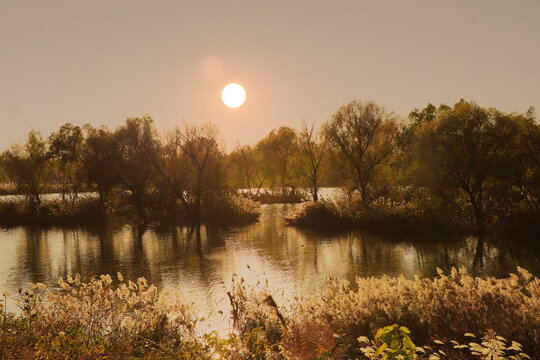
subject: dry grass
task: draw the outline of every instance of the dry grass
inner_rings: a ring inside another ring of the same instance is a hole
[[[504,279],[471,277],[464,269],[454,269],[448,276],[441,272],[437,278],[358,278],[356,284],[333,280],[319,294],[309,298],[295,298],[286,304],[278,304],[266,287],[247,288],[242,280],[233,279],[233,288],[229,294],[234,334],[224,340],[213,333],[196,334],[197,318],[188,304],[182,303],[180,295],[158,290],[141,278],[136,282],[124,281],[120,273],[114,281],[108,274],[83,282],[80,276],[59,280],[60,289],[50,290],[43,284],[33,284],[15,298],[22,312],[17,316],[4,312],[5,304],[12,306],[14,302],[8,294],[3,298],[1,312],[3,323],[0,329],[1,359],[133,359],[137,358],[160,359],[207,359],[221,357],[229,359],[327,359],[366,358],[367,348],[361,341],[372,341],[377,330],[390,324],[399,324],[410,329],[415,344],[439,350],[441,358],[456,359],[472,359],[483,358],[472,353],[496,344],[501,358],[509,358],[515,340],[523,345],[523,351],[538,360],[540,352],[540,280],[519,267],[518,272]],[[474,333],[484,339],[473,346],[465,333]],[[426,358],[418,351],[416,358]],[[509,342],[500,342],[501,336]]]

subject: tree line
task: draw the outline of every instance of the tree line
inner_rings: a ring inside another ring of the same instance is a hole
[[[44,191],[53,189],[61,194],[63,203],[74,205],[82,191],[97,192],[102,212],[107,213],[111,194],[121,193],[138,218],[145,219],[152,208],[167,210],[181,209],[193,222],[199,223],[207,205],[220,200],[224,194],[240,194],[257,200],[270,195],[270,201],[296,201],[304,194],[317,203],[321,186],[340,186],[359,204],[355,212],[373,213],[382,206],[390,209],[406,204],[424,214],[438,214],[439,218],[470,219],[480,231],[505,218],[538,220],[540,212],[540,129],[533,107],[525,113],[506,113],[462,100],[453,106],[428,104],[425,108],[412,110],[407,120],[402,119],[375,103],[356,100],[340,107],[319,129],[305,123],[299,130],[284,126],[270,132],[254,146],[238,144],[228,155],[223,149],[218,129],[213,125],[176,127],[163,138],[159,138],[151,117],[131,118],[115,130],[66,124],[46,138],[36,131],[31,131],[25,143],[11,148],[1,155],[2,177],[4,182],[13,183],[19,193],[26,194],[28,209],[37,209]]]

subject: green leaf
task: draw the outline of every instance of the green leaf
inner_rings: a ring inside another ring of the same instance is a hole
[[[374,355],[375,358],[381,354],[388,346],[386,343],[383,343],[377,350],[375,354]]]
[[[403,326],[399,328],[400,334],[410,336],[411,334],[410,330],[406,327]]]
[[[414,350],[415,349],[415,345],[409,337],[405,337],[402,339],[404,347],[408,349]]]

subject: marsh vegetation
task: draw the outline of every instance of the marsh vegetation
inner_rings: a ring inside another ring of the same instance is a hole
[[[205,222],[243,223],[256,220],[258,211],[252,200],[264,203],[313,201],[291,218],[291,223],[306,226],[314,225],[394,228],[398,231],[438,228],[450,231],[475,233],[506,232],[538,233],[540,211],[540,128],[533,108],[523,114],[508,114],[462,100],[453,106],[428,104],[424,109],[414,109],[406,122],[373,102],[354,101],[339,108],[320,130],[306,124],[299,130],[283,127],[272,131],[253,147],[239,144],[228,154],[223,150],[218,129],[213,125],[177,127],[160,139],[150,117],[132,118],[115,130],[65,124],[45,140],[37,131],[31,131],[25,143],[3,153],[1,157],[1,174],[4,192],[25,195],[26,202],[4,201],[0,208],[0,218],[5,222],[72,220],[80,222],[106,218],[126,222],[150,223],[167,221],[198,224]],[[317,204],[322,186],[341,186],[345,195],[342,199],[324,199],[325,204]],[[40,199],[45,192],[58,192],[58,200],[46,203]],[[81,197],[81,192],[94,192],[95,197]]]
[[[50,359],[93,359],[112,358],[135,359],[217,359],[308,359],[391,358],[400,354],[406,359],[508,359],[530,359],[529,354],[540,354],[540,318],[538,303],[540,299],[540,280],[521,268],[507,278],[473,278],[463,269],[454,269],[446,276],[441,270],[435,279],[416,278],[410,281],[402,277],[358,278],[353,286],[345,281],[332,281],[317,295],[295,299],[285,304],[277,303],[273,294],[263,286],[248,288],[242,279],[234,278],[228,296],[232,311],[222,315],[230,321],[232,331],[226,337],[196,328],[200,317],[190,311],[190,305],[181,301],[178,294],[158,290],[143,278],[133,281],[125,279],[120,272],[114,277],[103,275],[85,280],[79,275],[58,278],[58,289],[49,290],[44,283],[31,284],[14,296],[4,292],[0,312],[3,316],[0,351],[3,357]],[[21,309],[20,315],[6,313],[7,307],[16,305]],[[471,340],[472,331],[485,333],[483,341]],[[384,327],[397,322],[405,327],[392,326]]]

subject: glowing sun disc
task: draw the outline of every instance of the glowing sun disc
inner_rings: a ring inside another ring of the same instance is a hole
[[[246,93],[244,89],[240,84],[234,83],[230,83],[223,88],[221,95],[222,100],[225,105],[230,108],[237,108],[241,106],[245,101],[246,97]]]

